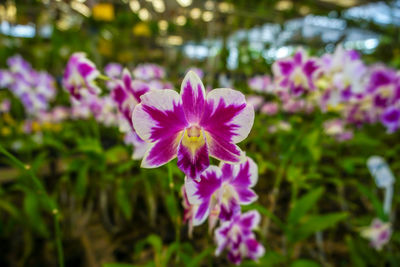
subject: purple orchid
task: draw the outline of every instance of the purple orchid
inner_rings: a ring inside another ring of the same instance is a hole
[[[55,85],[56,83],[54,79],[49,73],[42,71],[37,73],[36,79],[34,87],[35,87],[35,91],[40,94],[45,96],[47,100],[51,100],[55,98],[56,94],[56,89]]]
[[[63,86],[65,87],[74,98],[79,99],[81,98],[82,89],[87,89],[90,93],[95,94],[99,94],[101,91],[99,87],[95,84],[95,80],[100,74],[95,65],[91,61],[87,59],[85,53],[74,53],[70,58],[65,69],[62,81]]]
[[[239,163],[245,160],[245,155],[236,144],[247,137],[252,127],[254,120],[254,108],[246,103],[244,95],[237,91],[225,88],[213,90],[206,95],[204,86],[198,76],[193,72],[188,72],[182,83],[180,95],[176,92],[168,89],[151,91],[141,96],[141,103],[135,107],[132,117],[132,121],[137,134],[144,140],[151,144],[142,162],[142,167],[153,168],[160,166],[178,157],[178,166],[188,177],[195,178],[209,166],[209,156],[231,163]]]
[[[367,87],[367,92],[372,96],[373,100],[372,102],[374,107],[378,108],[384,108],[394,104],[400,100],[400,77],[395,70],[387,68],[381,67],[375,67],[372,72]]]
[[[260,76],[255,76],[249,79],[248,81],[248,85],[250,88],[251,89],[258,92],[262,92],[267,93],[272,92],[273,88],[272,82],[270,76],[266,75],[258,75]]]
[[[136,80],[137,79],[147,81],[155,79],[163,79],[165,76],[165,71],[161,66],[154,64],[146,63],[148,64],[143,64],[139,65],[134,69],[133,74]]]
[[[239,265],[243,258],[247,257],[253,260],[256,260],[264,255],[265,251],[264,247],[258,242],[252,230],[258,226],[260,222],[260,214],[256,211],[249,211],[243,214],[238,213],[234,215],[232,219],[223,223],[215,232],[215,240],[217,244],[216,255],[220,255],[225,248],[228,252],[228,258],[233,264]]]
[[[142,140],[134,131],[130,130],[129,132],[128,130],[125,134],[124,140],[125,144],[133,145],[134,149],[132,156],[132,159],[137,160],[142,159],[144,156],[148,148],[148,143]]]
[[[192,235],[194,225],[193,223],[194,221],[194,217],[197,211],[198,207],[198,205],[191,204],[189,201],[185,188],[184,184],[181,188],[182,195],[183,197],[182,201],[182,205],[184,209],[183,221],[188,224],[188,234],[191,239]]]
[[[113,63],[109,63],[104,67],[104,71],[105,75],[113,79],[116,79],[121,77],[123,69],[122,65],[118,63],[115,63],[111,62]]]
[[[117,105],[118,109],[121,114],[119,122],[120,130],[126,134],[124,139],[125,143],[134,145],[134,152],[132,156],[133,159],[142,159],[148,147],[148,143],[142,140],[136,133],[133,126],[131,118],[134,107],[141,101],[140,97],[145,93],[149,91],[149,86],[145,83],[141,81],[136,80],[132,80],[131,74],[128,69],[124,69],[122,73],[122,80],[116,80],[112,87],[111,96]]]
[[[400,108],[393,106],[386,108],[383,112],[381,116],[381,120],[382,124],[386,127],[389,133],[392,133],[396,131],[400,126]]]
[[[264,101],[264,98],[262,96],[256,95],[248,95],[246,98],[247,103],[253,106],[255,110],[258,110],[260,108]]]
[[[334,137],[337,141],[341,142],[349,140],[353,138],[353,133],[351,130],[347,130],[346,127],[346,123],[344,120],[340,119],[330,119],[332,120],[325,121],[323,125],[324,131],[326,135]]]
[[[279,106],[278,103],[274,102],[267,102],[265,103],[264,103],[260,110],[261,113],[272,116],[273,115],[277,114],[279,110]]]
[[[0,72],[0,88],[4,88],[8,87],[12,84],[13,80],[14,80],[12,75],[10,71],[1,69]]]
[[[231,219],[239,205],[246,205],[252,203],[257,199],[257,195],[251,188],[257,183],[258,177],[258,167],[252,159],[248,158],[244,163],[233,165],[225,163],[221,164],[220,168],[216,166],[211,166],[200,175],[199,181],[190,178],[185,179],[185,188],[190,203],[199,207],[194,217],[194,225],[200,225],[210,214],[210,229],[212,229],[218,218],[224,221]]]
[[[279,89],[287,90],[295,96],[299,96],[306,92],[315,90],[316,88],[314,82],[315,78],[318,73],[319,67],[316,59],[307,57],[304,51],[301,49],[294,54],[293,58],[284,59],[276,61],[273,65],[272,68],[275,77],[275,81]]]
[[[33,76],[35,75],[32,75],[34,71],[32,68],[31,64],[24,59],[21,55],[15,55],[7,59],[7,65],[9,66],[11,74],[18,74],[19,78],[24,80],[29,83],[33,81],[34,77]]]
[[[376,218],[370,223],[372,224],[368,227],[365,227],[361,232],[361,236],[370,240],[370,245],[374,248],[379,251],[382,249],[384,245],[388,243],[390,239],[392,234],[392,230],[391,223],[387,222],[387,223],[382,222],[380,219]]]

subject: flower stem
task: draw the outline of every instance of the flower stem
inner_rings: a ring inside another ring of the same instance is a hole
[[[98,76],[99,79],[107,81],[111,80],[109,77],[101,74]]]
[[[37,190],[37,194],[45,198],[45,202],[48,203],[50,212],[53,214],[55,230],[55,240],[57,248],[59,266],[64,267],[64,261],[62,243],[59,219],[60,214],[56,204],[52,198],[48,194],[45,189],[43,185],[32,170],[30,165],[26,165],[5,149],[0,144],[0,152],[13,162],[17,167],[29,174],[29,176],[35,187],[34,190]]]

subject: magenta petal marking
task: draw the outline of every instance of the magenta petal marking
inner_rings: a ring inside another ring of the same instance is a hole
[[[143,105],[143,110],[150,115],[151,118],[155,121],[155,125],[151,130],[151,134],[150,139],[153,143],[161,139],[162,139],[166,136],[171,136],[184,129],[187,125],[184,115],[183,110],[181,105],[174,103],[173,106],[173,110],[160,110],[154,107],[146,105]]]
[[[144,157],[142,163],[142,167],[152,168],[160,166],[168,162],[176,157],[178,144],[179,144],[179,137],[181,136],[177,133],[165,138],[161,139],[152,145]]]
[[[296,65],[301,65],[302,63],[303,57],[303,53],[305,53],[301,50],[298,51],[294,54],[293,59]]]
[[[228,142],[231,142],[233,137],[237,134],[235,132],[240,126],[231,122],[237,115],[239,115],[241,111],[245,109],[247,103],[243,103],[238,105],[233,104],[229,105],[226,104],[223,98],[220,98],[218,105],[215,105],[213,100],[207,100],[206,106],[203,117],[200,123],[201,126],[215,138],[225,140]],[[215,109],[214,111],[214,106],[216,106]]]
[[[90,75],[94,70],[95,72],[95,67],[85,62],[81,62],[83,63],[79,63],[77,67],[79,73],[85,78]]]
[[[236,163],[240,163],[243,159],[244,154],[239,148],[237,145],[230,143],[224,140],[220,139],[217,141],[212,135],[208,135],[207,138],[207,142],[209,145],[208,150],[209,148],[209,154],[214,157],[225,162]]]
[[[185,77],[182,84],[181,94],[184,112],[189,123],[197,123],[200,121],[204,111],[205,99],[205,90],[203,85],[199,77],[193,71],[189,71]]]
[[[181,142],[178,149],[178,163],[177,161],[178,166],[188,177],[193,178],[197,178],[209,165],[209,155],[206,141],[200,148],[199,146],[194,153],[187,147]]]
[[[291,75],[289,74],[293,71],[294,67],[292,62],[288,61],[279,61],[277,64],[279,65],[280,71],[282,75],[286,76]]]

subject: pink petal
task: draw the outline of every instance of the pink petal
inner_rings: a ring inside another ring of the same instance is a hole
[[[181,96],[183,104],[183,108],[186,116],[187,121],[190,123],[199,123],[203,114],[204,110],[205,100],[205,91],[204,86],[199,78],[195,72],[189,71],[186,75],[182,83],[181,90]]]

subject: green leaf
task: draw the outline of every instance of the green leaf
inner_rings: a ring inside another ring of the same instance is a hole
[[[315,161],[318,161],[320,159],[321,155],[321,148],[319,144],[318,144],[320,133],[319,135],[319,130],[315,130],[313,131],[304,137],[303,142],[303,144],[307,149],[310,153],[312,157]]]
[[[261,266],[264,267],[268,267],[285,266],[286,257],[276,252],[272,251],[267,251],[263,257],[262,257],[256,262],[252,260],[246,260],[242,262],[241,267],[257,267]]]
[[[214,252],[214,248],[212,247],[208,247],[208,248],[204,250],[193,258],[193,260],[188,264],[186,265],[189,267],[194,267],[199,266],[206,257],[210,255]]]
[[[129,158],[126,147],[120,146],[114,146],[106,151],[106,159],[108,163],[116,164],[117,163],[122,163],[120,162]]]
[[[179,242],[175,242],[171,244],[168,247],[162,260],[163,262],[163,266],[169,266],[168,263],[173,254],[174,253],[178,253],[180,248],[180,246]]]
[[[116,194],[116,199],[117,203],[125,217],[125,218],[130,219],[132,216],[132,210],[131,201],[129,197],[129,195],[126,189],[125,183],[121,182],[123,183],[119,183],[118,186]]]
[[[74,190],[77,196],[82,199],[85,196],[87,188],[88,182],[88,172],[89,164],[88,164],[81,161],[79,162],[83,164],[83,167],[82,164],[78,170],[78,173],[76,181],[74,187],[75,190]]]
[[[31,192],[27,191],[24,200],[24,211],[28,218],[28,221],[29,225],[41,235],[45,237],[49,236],[48,228],[45,223],[42,217],[41,216],[40,204],[36,194],[35,194]]]
[[[141,241],[137,243],[137,244],[135,247],[135,254],[136,254],[143,250],[143,248],[146,244],[150,244],[153,248],[155,252],[156,255],[160,255],[162,250],[162,241],[160,237],[154,234],[152,234],[148,236],[148,237]]]
[[[306,221],[301,224],[300,226],[296,227],[296,231],[294,231],[291,240],[295,242],[306,239],[315,232],[322,231],[330,227],[334,226],[341,221],[347,218],[348,214],[344,212],[340,212],[336,213],[332,213],[324,215],[316,215],[308,217]]]
[[[134,267],[138,265],[127,264],[125,263],[105,263],[101,266],[106,267]]]
[[[295,261],[289,266],[292,267],[319,267],[320,265],[314,261],[305,259],[300,259]]]
[[[97,155],[101,155],[103,149],[99,141],[95,139],[89,138],[81,138],[77,140],[78,144],[78,151],[90,154],[92,153]]]
[[[255,203],[256,204],[253,204],[242,206],[243,213],[244,212],[251,210],[255,210],[254,209],[261,213],[261,214],[270,218],[276,225],[282,229],[286,228],[285,227],[285,226],[281,220],[265,207],[259,204]]]
[[[288,217],[288,223],[293,225],[297,223],[316,203],[322,195],[324,191],[323,187],[316,189],[308,193],[297,201],[291,210]]]
[[[177,204],[175,196],[173,192],[171,192],[171,193],[167,195],[166,200],[166,205],[168,212],[169,216],[170,216],[172,221],[175,223],[177,218],[179,215]]]
[[[384,212],[383,208],[383,204],[379,200],[375,194],[371,192],[368,188],[364,186],[360,183],[357,183],[355,186],[357,187],[361,194],[362,194],[368,198],[371,202],[374,208],[376,213],[377,213],[379,218],[383,220],[387,220],[388,219],[386,214]]]

